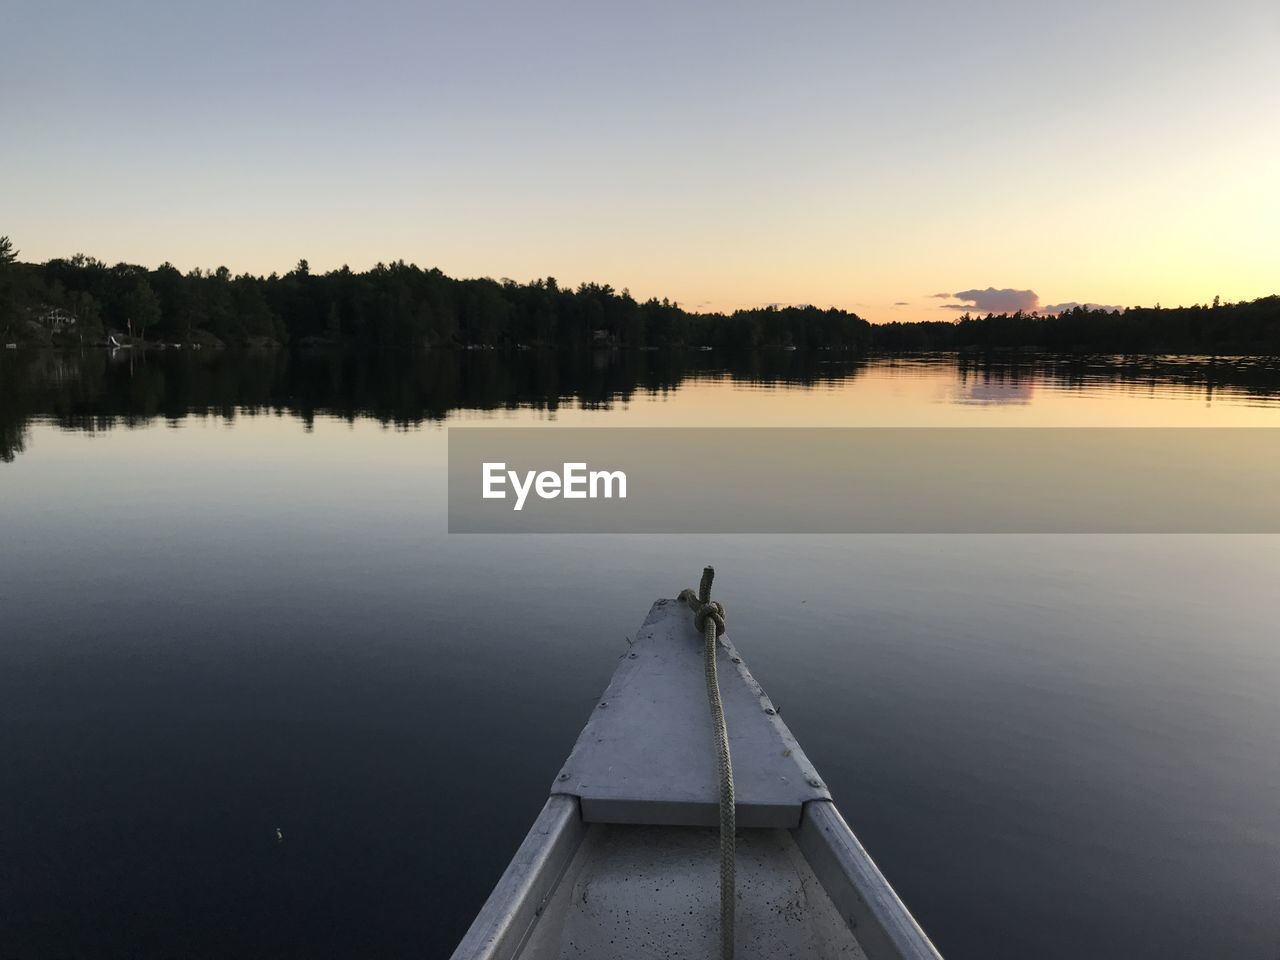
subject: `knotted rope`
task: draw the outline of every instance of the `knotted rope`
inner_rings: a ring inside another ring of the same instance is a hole
[[[735,884],[735,842],[736,820],[734,783],[727,731],[717,676],[716,659],[717,638],[725,632],[725,611],[723,605],[709,598],[715,570],[709,565],[704,570],[697,595],[687,588],[681,592],[680,599],[693,607],[695,625],[704,635],[704,672],[719,765],[720,892],[721,960],[732,960],[734,951]]]

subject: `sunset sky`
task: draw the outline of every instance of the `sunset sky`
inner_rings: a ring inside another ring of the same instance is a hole
[[[412,2],[1,2],[0,225],[29,261],[86,252],[104,260],[282,273],[304,256],[315,271],[403,258],[456,275],[605,282],[702,310],[787,302],[847,307],[874,321],[955,317],[958,308],[1045,308],[1077,302],[1123,305],[1246,299],[1280,291],[1280,4],[1272,2],[875,3]]]

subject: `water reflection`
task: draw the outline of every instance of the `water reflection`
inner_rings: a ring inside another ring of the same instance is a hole
[[[0,472],[0,699],[7,737],[0,737],[0,939],[3,957],[447,956],[518,846],[633,629],[654,597],[672,595],[708,560],[718,565],[739,643],[870,851],[950,960],[1260,957],[1274,954],[1275,865],[1280,861],[1280,667],[1273,597],[1280,547],[1277,537],[610,537],[456,537],[445,533],[445,433],[386,429],[453,417],[606,426],[1273,425],[1280,410],[1280,375],[1271,361],[935,355],[853,358],[818,351],[728,358],[715,353],[336,355],[0,354],[0,452],[21,460]],[[957,403],[970,396],[1030,396],[1027,404]]]
[[[716,379],[742,385],[826,386],[851,383],[868,368],[933,370],[950,378],[949,403],[986,405],[1029,404],[1037,387],[1086,392],[1096,388],[1178,396],[1228,397],[1272,401],[1280,395],[1280,366],[1275,361],[1186,357],[1070,357],[1002,355],[921,355],[869,358],[826,352],[767,351],[732,355],[697,351],[501,352],[194,354],[89,351],[83,354],[21,353],[0,355],[0,460],[11,461],[24,450],[29,423],[39,420],[73,430],[96,431],[163,418],[175,421],[191,416],[234,418],[238,413],[286,413],[309,425],[321,415],[407,426],[445,419],[452,411],[541,410],[552,416],[567,405],[590,410],[609,409],[638,395],[658,396],[677,390],[686,382]]]

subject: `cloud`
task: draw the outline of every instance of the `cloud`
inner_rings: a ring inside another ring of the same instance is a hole
[[[1072,301],[1047,305],[1040,304],[1036,291],[989,287],[984,289],[972,289],[950,294],[935,294],[930,298],[958,300],[962,302],[943,304],[943,308],[959,311],[1000,314],[1021,311],[1025,313],[1038,313],[1042,315],[1054,315],[1069,311],[1077,306],[1092,310],[1122,310],[1120,306]]]
[[[1104,310],[1109,312],[1124,309],[1116,305],[1106,305],[1089,302],[1085,303],[1072,301],[1058,304],[1040,306],[1040,312],[1044,314],[1057,314],[1066,312],[1077,307],[1082,307],[1089,310]]]
[[[1032,290],[1018,290],[1010,288],[997,289],[989,287],[985,289],[975,289],[956,292],[951,298],[966,302],[945,305],[946,309],[996,313],[1033,312],[1039,309],[1039,296]]]
[[[898,307],[911,305],[906,301],[898,301],[894,302],[893,306]]]

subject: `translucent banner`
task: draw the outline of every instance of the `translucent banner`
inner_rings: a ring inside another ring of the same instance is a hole
[[[1280,532],[1280,429],[1029,428],[660,428],[456,427],[449,430],[449,531],[459,533],[1030,533]]]

